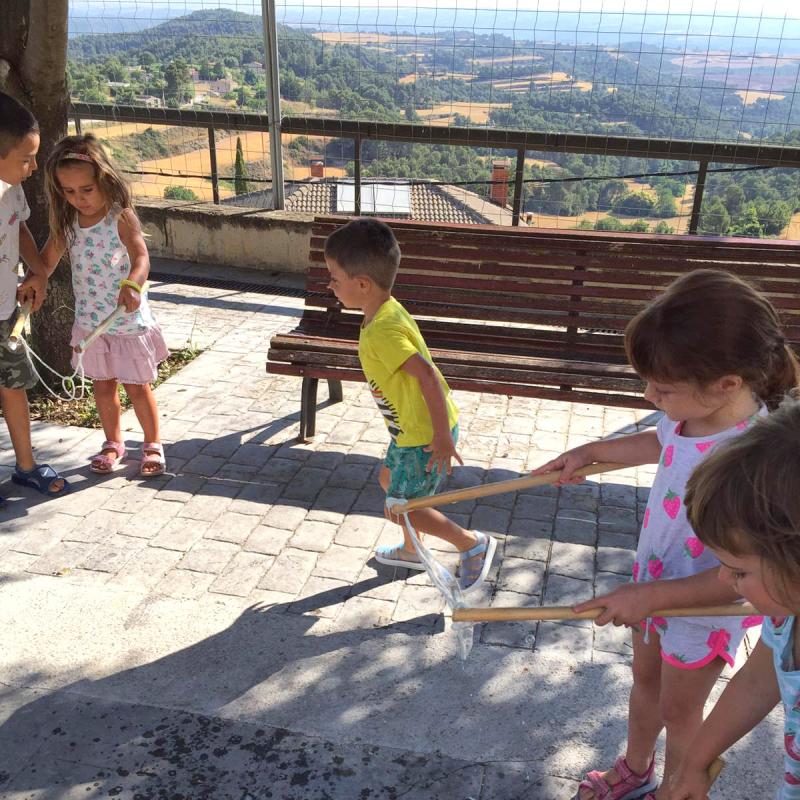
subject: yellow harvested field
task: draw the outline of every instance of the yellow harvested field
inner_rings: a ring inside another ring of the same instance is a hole
[[[438,41],[438,37],[420,37],[412,35],[401,35],[383,34],[372,32],[334,32],[317,32],[312,35],[325,42],[334,43],[359,44],[415,43],[421,40],[432,43]]]
[[[290,164],[289,164],[284,166],[284,176],[286,180],[304,180],[310,178],[310,167]],[[347,172],[344,168],[325,165],[325,177],[331,177],[342,178],[347,176]]]
[[[83,133],[93,133],[98,139],[111,139],[129,135],[142,133],[147,129],[151,127],[160,131],[175,130],[176,126],[155,125],[157,124],[150,125],[142,123],[118,123],[99,120],[82,120],[81,129]],[[69,132],[74,134],[74,123],[71,122]]]
[[[213,201],[213,193],[210,180],[198,178],[176,178],[153,175],[147,175],[136,181],[131,182],[131,187],[134,198],[139,197],[163,198],[164,190],[170,186],[184,187],[192,190],[200,201]],[[219,192],[221,198],[229,197],[235,194],[231,190],[221,186]]]
[[[780,237],[790,240],[800,241],[800,211],[792,216],[789,223],[785,229],[781,232]]]
[[[217,167],[221,174],[232,174],[235,158],[237,137],[241,139],[245,161],[256,161],[269,162],[269,138],[267,132],[242,132],[217,139]],[[212,200],[211,180],[199,177],[174,177],[157,175],[143,175],[137,180],[130,182],[135,196],[162,197],[164,188],[171,185],[189,187],[202,200]],[[211,174],[210,154],[208,147],[179,155],[140,162],[139,167],[143,172],[157,172],[201,174]],[[305,166],[288,166],[286,172],[286,178],[300,179],[309,177],[309,168]],[[345,172],[342,168],[326,167],[326,176],[344,177]],[[220,187],[220,196],[226,197],[232,194],[230,190]],[[286,143],[296,139],[297,135],[292,134],[282,137]]]
[[[543,56],[519,54],[519,55],[496,57],[492,57],[473,59],[473,64],[491,64],[516,63],[526,61],[536,61],[543,60]]]
[[[781,100],[785,99],[785,94],[772,93],[763,91],[745,90],[741,90],[734,93],[740,97],[744,105],[754,105],[759,99],[776,100]]]
[[[488,122],[488,116],[492,109],[506,109],[511,108],[511,103],[485,103],[453,102],[454,103],[441,104],[427,110],[418,110],[418,114],[421,118],[426,119],[433,124],[449,124],[457,114],[467,117],[476,124],[484,124]],[[443,118],[449,118],[446,123]]]
[[[553,161],[546,160],[542,159],[530,158],[526,158],[525,163],[530,166],[536,166],[544,168],[550,168],[561,169],[560,165]]]
[[[282,101],[281,108],[283,114],[290,115],[309,115],[332,116],[338,116],[339,111],[332,109],[320,108],[304,101]]]
[[[399,79],[398,83],[403,84],[407,84],[414,83],[421,78],[432,78],[437,81],[452,80],[456,80],[471,81],[476,79],[476,75],[469,73],[450,73],[433,75],[423,72],[419,72],[406,75]]]
[[[582,221],[586,221],[593,225],[598,221],[610,216],[608,212],[591,211],[578,216],[570,216],[539,214],[533,213],[530,225],[534,227],[566,229],[577,229]],[[679,212],[678,216],[662,219],[650,218],[646,220],[652,230],[661,220],[673,228],[673,232],[677,234],[688,232],[694,189],[694,185],[688,185],[682,199],[676,201]],[[652,189],[648,184],[638,183],[626,178],[625,183],[631,191],[651,193]],[[796,236],[800,239],[800,212],[795,216],[797,224]],[[634,218],[619,218],[623,223],[630,223]]]

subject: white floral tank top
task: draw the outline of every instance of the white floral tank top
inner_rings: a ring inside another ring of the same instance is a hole
[[[73,288],[75,299],[75,324],[86,331],[93,329],[115,310],[120,289],[120,281],[129,276],[131,267],[129,255],[118,234],[118,219],[123,210],[116,205],[103,220],[87,228],[81,228],[76,218],[73,227],[74,237],[69,243]],[[140,306],[135,312],[120,316],[106,333],[113,335],[125,335],[138,334],[156,325],[144,292]]]

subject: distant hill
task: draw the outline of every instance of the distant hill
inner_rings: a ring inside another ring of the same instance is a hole
[[[294,27],[351,32],[362,30],[423,35],[460,31],[503,34],[519,42],[558,42],[563,44],[619,46],[623,41],[638,47],[645,45],[699,52],[708,49],[710,33],[708,15],[614,13],[529,10],[517,9],[513,11],[491,8],[394,7],[383,9],[350,5],[318,5],[303,3],[277,7],[278,22]],[[70,35],[113,33],[131,33],[160,26],[165,21],[175,21],[177,26],[166,30],[176,36],[182,27],[207,24],[206,33],[213,35],[234,35],[247,30],[261,35],[260,15],[251,15],[229,9],[195,10],[186,16],[186,11],[201,5],[202,0],[180,0],[144,6],[124,2],[104,8],[101,14],[92,2],[70,2]],[[783,56],[800,54],[800,20],[716,13],[713,19],[713,42],[729,41],[731,51],[741,55],[780,49]]]
[[[91,58],[103,55],[116,55],[147,50],[159,58],[167,60],[180,57],[188,60],[205,51],[218,55],[224,52],[231,39],[239,39],[240,48],[245,40],[250,47],[264,39],[261,17],[225,9],[195,11],[188,15],[173,18],[143,28],[101,32],[105,19],[91,20],[93,32],[70,37],[68,54],[73,58]],[[126,23],[131,26],[145,22],[139,17],[125,19],[120,17],[120,24]]]

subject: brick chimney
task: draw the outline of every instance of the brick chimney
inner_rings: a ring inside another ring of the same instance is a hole
[[[490,189],[490,198],[493,203],[505,207],[507,204],[507,199],[509,172],[509,161],[506,159],[494,159],[492,162],[492,183]]]
[[[324,178],[324,161],[318,159],[310,160],[310,178]]]

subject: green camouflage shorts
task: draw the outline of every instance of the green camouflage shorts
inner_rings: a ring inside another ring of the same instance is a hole
[[[27,357],[24,347],[18,346],[16,350],[11,350],[8,346],[8,338],[11,332],[16,316],[16,312],[8,319],[0,322],[0,387],[11,389],[32,389],[37,381]]]

